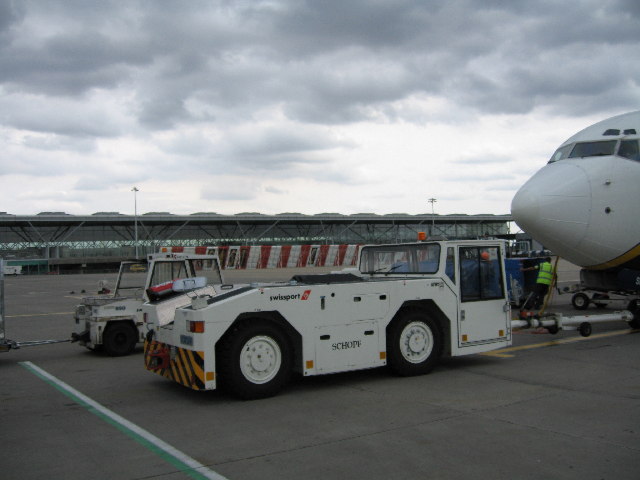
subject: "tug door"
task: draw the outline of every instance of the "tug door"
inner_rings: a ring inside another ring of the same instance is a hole
[[[458,341],[460,347],[504,341],[510,333],[508,326],[510,322],[508,304],[507,292],[505,286],[500,247],[494,246],[458,246],[460,290]]]

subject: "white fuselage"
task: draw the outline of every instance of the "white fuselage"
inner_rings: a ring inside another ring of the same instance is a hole
[[[578,133],[561,145],[547,165],[540,170],[520,188],[513,199],[511,208],[514,219],[522,229],[553,252],[571,262],[588,269],[605,269],[623,266],[633,266],[640,254],[640,223],[636,218],[636,210],[640,204],[640,156],[632,150],[637,149],[640,129],[640,112],[633,112],[600,122]]]

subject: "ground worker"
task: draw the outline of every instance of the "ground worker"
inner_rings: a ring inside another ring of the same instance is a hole
[[[525,271],[538,270],[538,274],[531,302],[527,301],[526,304],[533,304],[533,309],[539,309],[543,303],[545,296],[546,296],[553,281],[554,271],[550,257],[546,257],[537,265],[532,267],[521,269],[521,271]]]

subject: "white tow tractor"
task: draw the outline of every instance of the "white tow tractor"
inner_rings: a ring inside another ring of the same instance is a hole
[[[292,371],[308,376],[376,367],[387,365],[398,375],[407,376],[428,373],[441,356],[461,356],[505,347],[511,344],[511,315],[504,269],[505,244],[498,240],[481,241],[445,241],[390,245],[366,246],[361,249],[358,272],[297,276],[285,283],[239,285],[213,296],[191,294],[191,303],[165,315],[153,300],[142,306],[148,331],[145,343],[145,366],[149,370],[195,390],[212,390],[222,386],[240,398],[251,399],[274,395],[286,384]]]
[[[141,305],[151,297],[160,303],[169,296],[173,282],[177,278],[187,279],[197,277],[204,277],[208,283],[222,284],[222,277],[217,256],[179,253],[156,253],[148,256],[147,261],[132,261],[122,262],[113,294],[107,294],[85,297],[75,310],[75,330],[72,334],[72,339],[92,350],[102,348],[111,356],[120,356],[132,353],[138,343],[143,341],[146,332],[143,328]],[[178,305],[174,300],[172,304],[175,309]]]

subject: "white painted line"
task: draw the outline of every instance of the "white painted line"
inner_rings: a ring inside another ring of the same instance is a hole
[[[116,427],[148,448],[185,473],[196,479],[227,480],[225,477],[211,470],[194,459],[165,442],[154,435],[103,406],[34,364],[30,362],[20,362],[20,364],[90,411]]]

